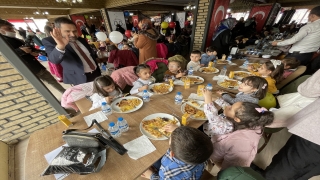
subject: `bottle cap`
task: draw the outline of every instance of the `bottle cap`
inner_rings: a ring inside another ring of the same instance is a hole
[[[210,83],[208,83],[207,86],[212,86],[212,84]]]
[[[122,117],[118,117],[118,121],[122,121],[124,119]]]
[[[103,106],[107,104],[106,102],[102,102],[102,104]]]
[[[177,92],[177,95],[181,95],[181,92]]]
[[[115,125],[115,123],[114,122],[110,122],[109,125],[110,127],[114,127]]]
[[[148,90],[143,90],[144,93],[148,92],[146,91]]]

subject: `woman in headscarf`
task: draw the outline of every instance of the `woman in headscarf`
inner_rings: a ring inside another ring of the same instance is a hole
[[[157,52],[156,48],[157,40],[160,36],[159,32],[157,30],[152,27],[152,23],[151,22],[149,19],[142,19],[139,23],[138,25],[140,29],[139,34],[135,34],[133,37],[134,39],[134,43],[135,47],[139,49],[139,64],[140,64],[144,62],[148,59],[153,57],[157,57]]]
[[[235,19],[231,18],[227,19],[224,19],[220,24],[220,25],[214,34],[212,39],[211,46],[213,46],[217,48],[217,55],[221,60],[221,58],[223,54],[228,55],[229,53],[229,49],[231,37],[232,34],[231,31],[234,27],[236,22]]]

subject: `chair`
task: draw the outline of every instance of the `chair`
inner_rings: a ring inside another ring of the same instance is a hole
[[[230,167],[226,169],[219,172],[218,175],[218,180],[265,180],[265,178],[261,177],[263,176],[249,167]]]
[[[306,71],[306,66],[298,66],[298,68],[291,74],[285,79],[281,81],[277,84],[276,85],[277,89],[281,90],[279,89],[281,89],[289,83],[301,75]]]
[[[205,169],[203,172],[202,176],[201,176],[200,180],[215,180],[215,177]]]

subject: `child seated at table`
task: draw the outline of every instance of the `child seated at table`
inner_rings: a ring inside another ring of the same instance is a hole
[[[170,148],[162,158],[157,162],[153,166],[153,168],[149,168],[142,176],[148,179],[200,179],[205,168],[206,164],[205,163],[213,152],[213,147],[209,137],[204,134],[204,133],[197,129],[190,127],[186,126],[182,126],[178,127],[174,126],[171,132],[172,132],[171,137],[169,141]]]
[[[227,92],[220,90],[216,92],[220,95],[221,95],[221,98],[217,99],[216,102],[219,101],[224,101],[231,105],[237,102],[250,102],[256,104],[258,104],[259,100],[263,99],[266,95],[268,86],[268,82],[264,78],[257,76],[249,76],[242,79],[238,89],[239,93],[237,94],[235,98],[231,97]]]
[[[198,71],[203,65],[200,64],[201,54],[202,53],[198,50],[195,50],[191,52],[190,56],[190,60],[191,60],[187,65],[187,70],[191,69],[189,68],[192,67],[194,71]]]
[[[175,78],[180,78],[185,75],[186,75],[186,74],[181,67],[181,62],[176,60],[172,60],[170,61],[169,61],[168,65],[168,69],[165,73],[164,76],[166,79],[171,78],[172,78],[173,75],[174,77]]]
[[[93,83],[93,92],[94,94],[89,98],[93,101],[92,106],[90,109],[91,110],[96,108],[101,107],[102,102],[106,102],[109,104],[116,98],[120,97],[122,96],[122,92],[121,89],[114,81],[110,76],[106,75],[104,75],[96,78]]]
[[[134,71],[135,73],[139,78],[137,81],[133,82],[133,86],[131,90],[130,89],[130,94],[136,94],[143,91],[143,90],[147,90],[149,85],[155,82],[155,80],[151,75],[150,66],[145,64],[139,64],[138,66],[134,67]]]
[[[206,48],[206,53],[202,54],[201,57],[201,62],[200,60],[201,65],[205,66],[206,67],[207,67],[209,62],[212,61],[214,61],[216,59],[217,53],[217,48],[213,46],[210,46]]]
[[[254,67],[250,65],[248,67],[248,71],[252,74],[262,77],[266,79],[268,83],[268,92],[274,94],[276,94],[278,91],[276,85],[277,82],[280,82],[283,74],[284,68],[284,66],[281,60],[270,60],[261,65],[258,69],[258,73],[253,71]]]
[[[293,57],[289,57],[282,60],[283,65],[284,63],[284,68],[283,79],[287,78],[289,75],[293,73],[300,64],[300,60],[299,62],[296,58]]]

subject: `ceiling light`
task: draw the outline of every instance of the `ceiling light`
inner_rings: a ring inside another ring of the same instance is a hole
[[[81,3],[84,1],[82,0],[56,0],[56,2],[60,3],[64,2],[62,3],[66,3],[70,5],[77,3]]]
[[[130,17],[131,16],[135,15],[133,13],[129,13]]]
[[[231,13],[231,9],[227,9],[228,14],[230,11]]]

